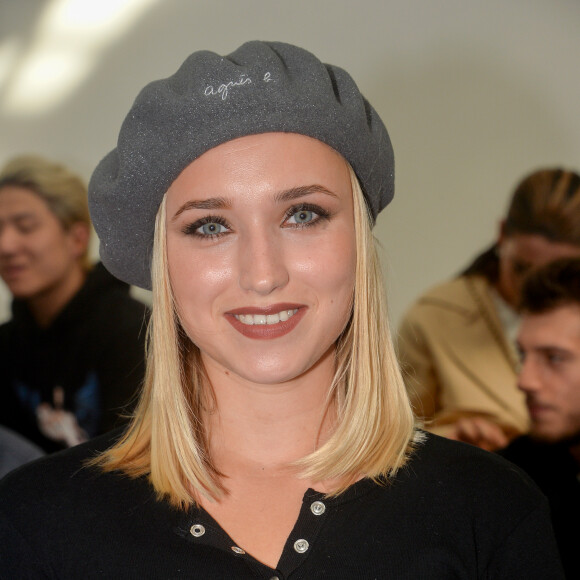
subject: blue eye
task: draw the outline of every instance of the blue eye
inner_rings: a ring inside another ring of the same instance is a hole
[[[318,216],[315,212],[311,210],[302,209],[292,214],[288,220],[291,223],[302,224],[306,224],[314,220]]]
[[[220,237],[230,231],[229,224],[222,218],[218,216],[208,216],[189,224],[185,225],[182,230],[185,235],[192,235],[201,238],[211,239],[212,238]]]
[[[284,223],[290,227],[298,228],[314,226],[322,221],[328,221],[331,217],[331,212],[323,208],[316,204],[308,203],[301,203],[290,208],[286,211]]]
[[[219,223],[214,222],[210,222],[202,225],[195,230],[199,235],[208,236],[218,235],[227,231],[227,228],[223,225]]]

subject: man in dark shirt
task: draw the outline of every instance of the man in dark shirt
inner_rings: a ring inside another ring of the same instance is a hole
[[[77,444],[112,428],[140,385],[144,370],[144,344],[147,307],[130,297],[128,285],[116,279],[100,264],[93,266],[87,257],[91,231],[86,188],[82,180],[63,166],[38,157],[20,156],[7,163],[0,172],[0,275],[13,297],[11,320],[0,326],[0,423],[19,433],[49,452]]]
[[[500,453],[527,471],[550,500],[554,528],[566,573],[568,578],[580,578],[580,559],[577,554],[580,543],[580,530],[578,526],[580,519],[580,259],[564,259],[552,263],[532,273],[523,286],[521,308],[523,315],[518,337],[522,362],[517,385],[525,394],[531,422],[530,433],[515,440]]]

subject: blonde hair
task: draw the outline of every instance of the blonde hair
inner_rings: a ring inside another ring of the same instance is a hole
[[[406,462],[415,438],[414,418],[397,362],[389,330],[383,282],[368,210],[357,178],[350,168],[353,196],[357,260],[352,315],[336,346],[336,371],[329,395],[336,403],[338,418],[334,432],[320,448],[297,463],[301,476],[317,481],[334,480],[339,481],[331,495],[340,493],[362,475],[376,480],[390,477]],[[204,427],[201,422],[202,410],[213,402],[204,391],[204,384],[208,384],[197,348],[186,335],[179,321],[168,274],[164,199],[157,214],[152,266],[153,310],[149,331],[148,357],[144,391],[129,428],[119,442],[92,462],[107,470],[120,470],[134,477],[147,475],[160,498],[167,498],[171,504],[184,508],[196,501],[196,494],[206,494],[217,499],[226,492],[221,475],[212,463]]]
[[[87,191],[86,185],[80,177],[62,165],[34,155],[21,155],[7,162],[0,172],[0,187],[8,185],[16,186],[28,189],[40,197],[58,220],[65,231],[69,231],[72,226],[77,223],[84,223],[91,232],[91,223],[88,206]],[[82,267],[87,271],[90,267],[88,245],[81,257]]]

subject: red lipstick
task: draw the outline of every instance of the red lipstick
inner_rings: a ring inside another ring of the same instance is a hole
[[[281,303],[263,307],[244,307],[226,312],[225,317],[235,329],[246,337],[254,339],[272,339],[281,337],[289,333],[295,328],[306,313],[307,309],[303,304]]]

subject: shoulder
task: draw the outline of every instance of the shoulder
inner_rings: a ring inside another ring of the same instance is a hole
[[[44,452],[33,443],[17,433],[1,425],[0,426],[0,477],[8,473],[17,467],[38,458],[43,456]]]
[[[529,456],[531,454],[535,454],[544,446],[538,446],[528,435],[523,435],[512,440],[508,446],[498,451],[497,454],[511,461],[517,462],[517,459]]]
[[[86,525],[95,529],[124,512],[135,510],[136,506],[154,502],[156,494],[146,478],[132,479],[120,472],[104,472],[100,468],[87,465],[87,461],[113,444],[122,431],[117,430],[72,448],[40,458],[11,472],[0,481],[0,537],[10,529],[14,530],[34,544],[49,546],[53,540],[61,539],[76,528],[79,534]]]
[[[132,305],[133,308],[139,308],[141,311],[149,309],[143,302],[132,297],[130,293],[131,287],[126,283],[118,279],[108,272],[102,263],[98,262],[94,266],[88,275],[82,291],[85,297],[97,303],[105,303],[109,302],[112,304],[118,303],[124,305]]]
[[[108,487],[117,485],[122,478],[118,475],[105,473],[97,468],[88,466],[86,462],[113,444],[120,432],[115,431],[78,446],[56,453],[44,456],[11,472],[0,481],[0,512],[8,519],[33,522],[37,519],[39,513],[45,517],[53,512],[55,516],[61,517],[64,509],[68,507],[72,513],[76,509],[98,500],[91,490],[99,489],[99,494]],[[118,490],[124,489],[122,484]]]
[[[95,298],[96,308],[101,312],[100,323],[105,326],[113,323],[116,328],[125,326],[131,328],[135,327],[146,328],[150,313],[149,307],[144,303],[123,292],[112,291]]]
[[[504,515],[518,510],[522,513],[545,505],[545,499],[532,479],[521,469],[503,457],[468,444],[449,440],[432,434],[427,434],[424,443],[419,445],[405,470],[405,479],[420,485],[426,481],[434,493],[453,497],[456,505],[468,505],[472,508],[485,510],[490,501],[497,507],[504,505],[506,511]]]
[[[156,500],[155,492],[146,477],[133,479],[118,472],[106,473],[98,468],[86,465],[86,461],[107,448],[115,439],[109,434],[65,451],[44,457],[13,471],[0,481],[0,559],[0,568],[11,578],[59,577],[66,578],[84,578],[97,576],[97,570],[106,577],[113,577],[110,572],[124,565],[127,552],[124,548],[128,538],[133,538],[136,545],[158,545],[164,539],[159,530],[166,523],[168,507]],[[146,548],[132,557],[145,557]],[[119,577],[129,577],[121,572]]]
[[[4,343],[8,340],[14,324],[12,319],[0,324],[0,344]]]
[[[82,306],[85,313],[89,310],[92,314],[92,319],[94,323],[93,332],[103,332],[113,340],[124,340],[123,331],[132,336],[137,332],[139,336],[144,337],[150,313],[149,307],[143,302],[131,296],[129,285],[113,277],[101,263],[97,263],[89,274],[82,293]]]
[[[434,470],[455,477],[457,471],[461,471],[466,476],[471,476],[482,470],[491,471],[494,475],[501,474],[505,477],[527,480],[525,474],[511,463],[496,453],[489,452],[473,445],[452,440],[430,433],[425,432],[423,442],[418,443],[410,460],[410,465],[420,469],[430,471]]]
[[[526,474],[499,456],[472,446],[426,433],[424,442],[418,445],[409,461],[388,484],[376,487],[363,506],[359,505],[374,523],[373,537],[381,539],[383,530],[385,550],[394,540],[398,548],[393,558],[404,552],[411,554],[404,566],[420,570],[415,577],[429,577],[429,570],[436,570],[441,577],[498,578],[559,578],[555,543],[551,531],[549,509],[546,499]]]
[[[419,297],[413,306],[418,307],[440,308],[444,309],[455,310],[461,312],[465,309],[471,310],[473,306],[473,288],[479,293],[483,293],[487,292],[488,284],[484,278],[477,276],[466,277],[460,276],[434,286],[429,289]]]
[[[515,439],[505,448],[498,451],[498,455],[517,465],[532,477],[542,487],[543,483],[550,478],[553,473],[559,474],[568,471],[574,476],[576,467],[567,445],[563,444],[546,443],[535,440],[525,435]]]
[[[401,325],[402,334],[419,329],[437,333],[448,330],[450,325],[457,325],[461,327],[466,323],[472,322],[480,318],[481,314],[480,309],[482,303],[488,304],[489,287],[485,279],[478,277],[468,277],[461,276],[431,288],[419,297],[404,314]]]
[[[516,538],[530,537],[537,533],[546,535],[548,541],[550,532],[550,515],[548,501],[534,482],[523,470],[496,454],[483,450],[471,445],[450,440],[427,433],[424,443],[419,446],[410,461],[396,479],[398,500],[407,504],[409,510],[421,509],[421,517],[442,529],[454,530],[458,542],[463,541],[460,536],[469,530],[477,544],[491,554]]]

